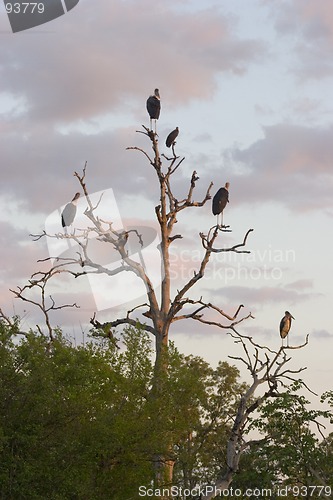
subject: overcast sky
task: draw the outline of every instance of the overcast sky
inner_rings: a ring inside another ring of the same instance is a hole
[[[224,235],[226,244],[241,242],[248,228],[255,228],[248,240],[249,255],[217,255],[192,298],[203,296],[231,314],[241,302],[256,318],[243,324],[241,330],[273,348],[279,347],[279,321],[287,309],[296,317],[290,336],[291,343],[300,343],[310,333],[310,346],[294,354],[294,367],[308,366],[304,379],[319,393],[331,388],[333,333],[331,310],[333,299],[332,281],[333,95],[333,8],[328,0],[186,0],[168,3],[163,0],[82,1],[67,14],[43,26],[13,34],[2,3],[0,7],[0,120],[1,179],[0,188],[1,307],[9,314],[21,314],[26,328],[39,322],[36,312],[14,298],[9,289],[23,284],[41,266],[35,262],[57,250],[42,241],[33,242],[29,234],[38,233],[54,221],[60,224],[59,211],[79,189],[73,171],[81,171],[87,160],[87,182],[90,192],[103,191],[120,225],[142,227],[146,238],[146,259],[153,261],[157,235],[153,209],[158,202],[157,183],[152,169],[140,153],[126,150],[127,146],[151,147],[136,130],[149,123],[145,102],[156,86],[160,89],[162,109],[158,127],[162,153],[166,136],[177,125],[180,130],[175,151],[186,159],[174,176],[175,193],[183,198],[193,169],[198,172],[197,199],[202,199],[210,181],[214,182],[213,192],[230,181],[230,202],[223,215],[233,231]],[[56,324],[66,325],[69,334],[87,323],[96,309],[101,321],[110,319],[143,300],[138,289],[132,288],[131,304],[118,303],[125,293],[120,282],[107,283],[75,282],[65,278],[55,291],[55,298],[79,304],[82,309],[62,311],[52,318]],[[178,285],[192,274],[202,253],[199,232],[207,232],[214,222],[209,202],[205,207],[180,216],[177,231],[185,236],[174,244],[172,266]],[[223,331],[202,328],[199,324],[177,322],[170,335],[183,352],[201,355],[214,364],[235,349]],[[81,223],[85,204],[81,202],[77,223]]]

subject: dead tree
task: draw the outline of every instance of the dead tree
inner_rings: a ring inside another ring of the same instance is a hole
[[[50,261],[55,262],[50,273],[67,272],[76,278],[85,275],[102,273],[111,277],[123,272],[133,272],[145,286],[147,301],[131,309],[122,318],[113,318],[106,323],[101,324],[95,316],[91,320],[91,324],[103,335],[122,325],[137,325],[138,321],[137,317],[139,308],[146,321],[140,326],[155,337],[156,354],[155,369],[155,390],[158,384],[160,370],[165,373],[168,367],[167,356],[169,329],[174,322],[190,319],[208,325],[214,325],[226,331],[234,327],[252,315],[241,316],[242,304],[237,306],[234,313],[229,313],[200,297],[194,298],[188,295],[195,290],[195,285],[203,278],[211,256],[215,253],[223,252],[250,253],[244,249],[249,233],[254,229],[249,229],[241,243],[231,246],[218,243],[226,230],[217,226],[210,228],[207,235],[200,233],[199,237],[204,250],[202,259],[193,275],[186,280],[172,296],[170,268],[170,246],[177,240],[181,239],[182,235],[174,231],[178,218],[184,210],[197,209],[204,206],[211,197],[210,193],[213,183],[208,186],[205,196],[201,201],[194,201],[194,193],[199,176],[193,171],[186,194],[182,199],[177,199],[174,194],[171,181],[184,159],[176,155],[174,144],[172,148],[172,157],[167,157],[160,154],[157,134],[143,126],[144,131],[138,131],[150,140],[152,148],[152,155],[139,147],[130,147],[129,150],[136,150],[145,156],[156,175],[159,186],[159,201],[155,208],[155,213],[160,233],[160,252],[163,275],[160,290],[155,290],[152,281],[140,259],[135,261],[129,254],[127,246],[130,231],[114,229],[112,220],[103,220],[98,217],[98,202],[94,207],[86,183],[86,164],[81,174],[74,172],[83,191],[88,206],[84,213],[89,220],[89,227],[84,229],[76,228],[72,234],[49,235],[44,232],[34,237],[37,241],[40,237],[61,238],[69,238],[75,241],[79,249],[75,257],[66,259],[49,257]],[[121,262],[117,268],[111,269],[94,260],[90,252],[90,244],[92,237],[101,242],[110,244],[119,254]],[[165,450],[154,457],[156,472],[156,483],[157,487],[171,485],[174,460],[171,452]],[[26,287],[14,293],[25,301]],[[209,321],[205,316],[210,312],[221,321]],[[138,231],[132,230],[142,246],[142,238]],[[29,286],[41,286],[41,280],[35,282],[31,280]],[[162,157],[167,166],[163,167]],[[52,302],[50,308],[56,309]]]
[[[294,377],[307,368],[291,369],[286,366],[292,358],[286,354],[289,349],[300,349],[306,346],[308,342],[308,336],[302,345],[290,347],[282,347],[277,351],[272,350],[253,341],[253,338],[241,334],[232,326],[229,333],[237,344],[241,344],[243,351],[243,356],[239,357],[229,356],[229,358],[239,361],[244,364],[251,377],[252,381],[249,385],[247,390],[241,397],[238,403],[237,410],[227,444],[226,457],[226,463],[221,465],[221,472],[214,485],[208,485],[204,488],[205,494],[201,496],[201,500],[210,500],[218,496],[220,492],[227,491],[239,466],[239,462],[243,452],[259,441],[257,440],[246,439],[246,434],[258,408],[268,399],[279,397],[281,388],[285,387],[292,381],[298,380]],[[265,388],[263,394],[257,395],[258,390],[261,385]],[[304,382],[301,383],[311,392]]]

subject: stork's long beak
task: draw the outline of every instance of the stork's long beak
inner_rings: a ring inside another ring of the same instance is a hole
[[[291,318],[295,320],[295,319],[291,314]]]

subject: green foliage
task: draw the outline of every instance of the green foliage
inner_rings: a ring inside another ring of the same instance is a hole
[[[214,369],[200,357],[183,356],[171,342],[162,360],[168,368],[157,375],[152,362],[153,354],[150,337],[139,328],[126,328],[122,337],[124,348],[118,349],[113,338],[90,342],[83,346],[73,347],[58,331],[53,342],[36,333],[19,336],[18,319],[10,326],[0,322],[0,498],[6,500],[34,499],[75,500],[124,500],[137,499],[139,485],[150,485],[154,477],[152,458],[160,453],[174,461],[174,483],[187,488],[212,482],[225,462],[226,445],[240,395],[246,390],[246,385],[240,382],[238,369],[223,361]],[[277,484],[318,484],[319,478],[325,481],[332,476],[333,436],[321,441],[311,427],[320,418],[331,417],[331,412],[309,410],[308,400],[297,393],[300,385],[294,385],[278,398],[265,402],[252,426],[267,438],[242,456],[240,473],[235,476],[234,486],[247,488]],[[322,399],[330,406],[333,402],[332,393],[326,393]]]
[[[167,407],[171,413],[169,421],[172,422],[175,464],[174,475],[175,482],[191,489],[200,484],[213,482],[217,473],[226,460],[226,445],[235,410],[236,405],[240,396],[245,389],[246,385],[239,382],[239,372],[236,367],[232,366],[225,362],[220,362],[215,370],[206,363],[202,358],[181,355],[171,343],[169,352],[168,399]]]
[[[122,499],[136,497],[139,485],[149,485],[153,477],[151,462],[154,454],[169,452],[175,461],[175,478],[180,484],[193,485],[211,471],[212,478],[219,459],[210,452],[217,450],[223,455],[227,426],[234,410],[236,396],[243,387],[238,382],[238,370],[222,362],[215,371],[202,358],[181,355],[171,342],[167,355],[168,370],[160,376],[157,396],[153,390],[155,373],[152,362],[152,346],[148,335],[138,328],[127,328],[123,334],[124,350],[118,350],[113,339],[94,342],[75,348],[58,332],[53,342],[32,332],[18,341],[14,335],[17,331],[0,324],[0,497],[6,499],[33,498]],[[174,443],[173,449],[169,450],[170,442]]]
[[[131,489],[146,478],[147,465],[137,466],[143,460],[133,450],[132,445],[138,433],[142,435],[143,425],[140,420],[139,393],[149,379],[147,369],[145,375],[132,364],[136,335],[127,332],[129,348],[123,355],[116,355],[114,345],[92,343],[74,349],[59,333],[52,345],[44,337],[30,333],[18,343],[14,342],[7,329],[1,324],[0,362],[0,497],[5,499],[34,498],[88,498],[117,498],[117,489],[127,479],[127,486]],[[123,493],[126,488],[120,488],[119,498],[125,498]],[[130,379],[141,380],[135,388]],[[146,366],[150,365],[146,358]]]
[[[267,400],[260,409],[258,418],[252,422],[252,428],[256,428],[265,438],[244,455],[241,461],[241,472],[234,482],[238,486],[255,481],[259,476],[266,486],[273,485],[323,485],[330,484],[332,475],[327,469],[326,464],[333,462],[332,446],[329,450],[328,443],[322,442],[321,432],[324,428],[323,421],[332,418],[332,412],[328,410],[317,410],[309,408],[309,401],[302,395],[298,393],[302,385],[302,381],[297,381],[288,387],[286,391],[273,399]],[[246,463],[252,463],[252,470],[247,470]]]

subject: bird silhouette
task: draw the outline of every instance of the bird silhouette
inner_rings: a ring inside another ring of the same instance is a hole
[[[295,319],[291,314],[289,311],[285,311],[285,316],[281,319],[280,324],[280,335],[282,340],[282,344],[283,346],[283,341],[287,336],[287,346],[289,346],[288,338],[289,340],[288,334],[290,330],[292,321],[292,319]]]
[[[217,192],[213,198],[212,205],[212,209],[213,215],[217,215],[217,226],[219,227],[223,227],[223,211],[229,201],[229,191],[228,191],[230,183],[226,182],[224,187],[220,188]],[[219,216],[219,214],[221,214],[221,224],[220,226],[218,222]]]
[[[166,145],[169,149],[171,146],[171,145],[175,144],[175,140],[177,137],[179,133],[179,129],[177,126],[167,137],[166,141]]]
[[[68,203],[65,207],[61,215],[61,217],[62,227],[66,227],[70,226],[73,222],[76,214],[77,208],[77,203],[80,196],[80,193],[76,193],[71,202]]]
[[[152,129],[152,120],[155,120],[155,134],[156,132],[156,120],[159,118],[160,114],[161,105],[160,98],[159,89],[155,88],[154,95],[150,95],[148,99],[147,98],[146,106],[148,113],[150,117],[150,129]]]

